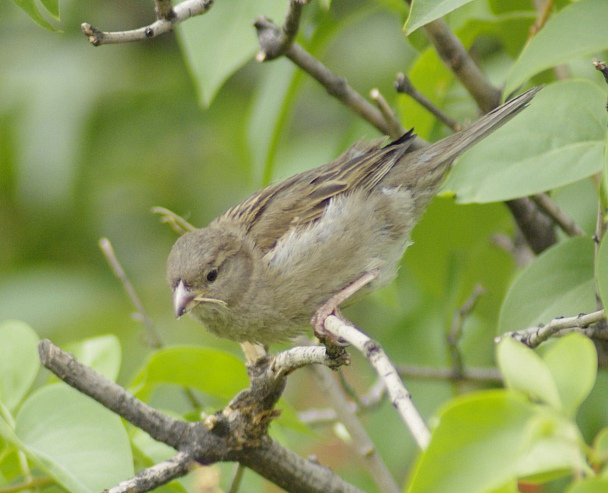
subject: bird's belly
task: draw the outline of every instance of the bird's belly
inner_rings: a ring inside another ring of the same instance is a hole
[[[312,316],[315,310],[335,294],[366,273],[373,272],[378,276],[363,292],[368,292],[388,284],[394,279],[400,259],[410,242],[409,235],[414,223],[411,195],[407,189],[390,188],[368,193],[359,192],[332,199],[321,219],[304,228],[293,228],[266,257],[270,274],[267,278],[273,280],[276,285],[268,288],[277,290],[278,298],[290,297],[290,310],[297,312],[303,311]]]

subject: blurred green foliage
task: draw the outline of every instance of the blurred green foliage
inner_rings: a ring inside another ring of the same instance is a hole
[[[134,309],[97,248],[99,238],[108,237],[164,342],[173,346],[200,345],[241,355],[237,344],[216,339],[190,319],[173,319],[170,292],[164,280],[165,259],[176,235],[149,211],[154,206],[166,206],[200,227],[265,183],[327,162],[360,137],[375,138],[379,132],[328,95],[325,90],[282,58],[266,65],[247,61],[258,45],[250,23],[237,48],[250,55],[227,62],[209,46],[189,45],[187,29],[139,43],[92,47],[78,29],[82,21],[104,30],[134,29],[155,20],[150,1],[61,2],[61,22],[44,18],[62,32],[41,29],[12,2],[0,2],[0,42],[11,49],[0,50],[0,319],[18,319],[30,324],[39,336],[83,350],[87,338],[112,334],[121,341],[122,355],[119,384],[142,383],[142,362],[158,361],[145,342],[145,327],[131,316]],[[452,365],[446,338],[455,316],[479,282],[487,290],[465,322],[459,346],[465,365],[491,365],[501,304],[520,267],[493,239],[515,236],[508,210],[500,203],[477,204],[475,198],[457,195],[467,205],[456,205],[453,197],[438,197],[413,233],[414,244],[406,254],[398,281],[349,309],[348,316],[382,343],[394,361],[437,367]],[[314,1],[305,10],[299,42],[364,96],[375,86],[399,112],[402,123],[432,141],[448,132],[408,97],[395,95],[392,85],[396,72],[407,72],[421,91],[462,122],[476,118],[475,106],[418,30],[406,39],[401,30],[408,14],[403,3],[395,0],[334,0],[329,11]],[[498,85],[517,84],[534,75],[534,83],[554,81],[555,74],[544,71],[542,52],[510,75],[514,60],[521,53],[536,15],[530,2],[475,1],[447,14],[447,23],[473,51],[487,76]],[[375,489],[354,453],[328,426],[312,437],[279,421],[273,428],[274,435],[301,455],[313,455],[367,492]],[[391,405],[387,403],[363,417],[380,452],[400,483],[408,476],[417,451]],[[595,164],[553,193],[560,206],[590,232],[594,228],[597,202],[592,181],[586,177],[606,163]],[[407,385],[425,418],[433,414],[448,399],[477,385],[408,379]],[[608,48],[605,32],[586,28],[594,33],[589,43],[559,59],[571,76],[586,79],[596,95],[606,89],[583,55]],[[590,440],[608,421],[602,390],[608,383],[602,373],[578,420],[585,439]],[[147,383],[153,405],[179,414],[193,411],[189,402],[176,387],[162,385],[171,379],[160,366],[157,379]],[[284,399],[296,410],[325,405],[308,373],[297,372],[292,376]],[[365,392],[375,379],[364,361],[353,354],[353,365],[343,372],[356,391]],[[150,451],[152,445],[136,434],[133,440],[137,465],[149,465],[168,451]],[[104,366],[117,374],[120,351],[112,338],[105,339]],[[201,53],[218,62],[210,83],[193,61]],[[576,5],[575,20],[588,4],[602,13],[602,0],[583,0]],[[212,391],[201,395],[202,407],[223,405]],[[246,491],[260,491],[262,481],[246,473]],[[231,466],[221,465],[223,487],[228,481]],[[600,292],[606,293],[605,269],[600,270]],[[220,47],[230,38],[216,35],[214,40]],[[200,23],[213,21],[213,9]],[[566,13],[568,1],[555,4]],[[508,322],[518,319],[516,305]],[[250,20],[269,13],[262,8]],[[559,279],[552,294],[559,296]],[[552,43],[541,38],[541,48]],[[593,142],[602,148],[600,135]]]

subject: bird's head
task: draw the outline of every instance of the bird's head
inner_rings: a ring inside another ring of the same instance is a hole
[[[215,309],[228,308],[241,297],[248,287],[252,271],[251,253],[239,233],[215,227],[209,227],[184,234],[175,243],[168,258],[167,271],[167,279],[173,291],[174,316],[178,317],[192,310],[201,315],[209,308],[215,307]]]

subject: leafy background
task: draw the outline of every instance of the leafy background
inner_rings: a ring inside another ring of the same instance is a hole
[[[265,183],[329,161],[359,137],[377,138],[379,132],[360,120],[284,59],[263,65],[250,61],[258,46],[251,23],[260,14],[280,21],[285,2],[240,2],[219,0],[210,14],[186,23],[176,33],[145,42],[92,48],[78,29],[83,20],[107,30],[131,29],[154,21],[150,2],[61,2],[61,23],[40,14],[62,33],[39,28],[13,2],[0,3],[0,41],[11,48],[0,52],[0,320],[20,319],[63,348],[89,337],[112,334],[119,339],[122,353],[118,382],[137,389],[157,407],[181,414],[192,410],[180,389],[161,384],[171,377],[170,358],[157,364],[166,374],[142,375],[142,363],[155,352],[146,345],[143,325],[132,317],[133,309],[100,253],[98,239],[108,237],[166,345],[192,344],[241,356],[238,345],[213,338],[190,319],[174,320],[164,274],[165,259],[176,236],[149,211],[154,205],[166,206],[200,227]],[[553,81],[554,73],[542,70],[566,62],[569,74],[578,80],[548,86],[523,118],[539,119],[552,135],[564,135],[558,150],[567,150],[572,130],[597,151],[565,179],[563,172],[571,161],[560,163],[543,148],[537,150],[541,168],[528,168],[523,190],[512,177],[523,171],[503,166],[506,178],[487,184],[496,171],[467,165],[482,158],[493,163],[492,150],[481,146],[464,157],[445,187],[447,193],[434,202],[414,233],[414,244],[407,252],[397,282],[353,307],[347,315],[381,342],[394,361],[437,367],[452,364],[445,337],[456,312],[480,282],[486,291],[466,323],[460,347],[466,365],[493,365],[496,329],[515,330],[537,322],[538,310],[521,314],[519,300],[505,294],[522,268],[492,238],[513,234],[512,222],[502,199],[557,187],[552,197],[591,235],[595,229],[596,199],[589,175],[602,169],[605,85],[588,60],[608,47],[601,0],[585,0],[571,6],[571,16],[548,24],[536,49],[526,49],[515,69],[510,68],[520,53],[536,16],[529,1],[508,2],[475,0],[448,14],[446,20],[467,46],[474,44],[488,78],[513,90],[535,74],[534,84]],[[408,14],[400,1],[335,0],[328,11],[315,1],[306,9],[300,42],[363,95],[376,86],[403,115],[403,123],[430,141],[448,133],[406,96],[395,97],[392,85],[397,72],[407,72],[420,90],[462,122],[476,117],[475,106],[416,29],[416,17],[408,19],[409,39],[401,32]],[[285,426],[273,426],[274,434],[303,456],[313,454],[365,490],[375,490],[337,427],[304,432],[288,420],[292,410],[325,405],[308,374],[301,372],[291,376],[285,401]],[[386,403],[363,418],[381,453],[398,479],[406,478],[416,449],[390,405]],[[425,417],[467,385],[414,380],[406,382]],[[580,427],[588,441],[608,420],[608,406],[588,405],[579,416]],[[206,409],[217,409],[242,381],[236,363],[222,384],[225,394],[208,390],[202,397]],[[364,362],[357,355],[345,375],[361,393],[374,381]],[[579,241],[552,253],[561,263],[591,251],[590,242]],[[585,261],[572,280],[573,289],[584,285],[592,291],[593,264]],[[226,367],[228,354],[212,352],[201,369]],[[580,296],[556,315],[575,315]],[[601,373],[591,401],[603,391],[605,377]],[[541,276],[555,268],[552,262],[536,265]],[[248,488],[262,488],[260,480],[248,473]],[[144,436],[132,438],[149,452]],[[222,466],[224,485],[231,467]],[[141,463],[155,455],[140,453]],[[57,4],[43,3],[53,13]],[[576,114],[581,105],[592,110]],[[44,372],[35,385],[45,382]]]

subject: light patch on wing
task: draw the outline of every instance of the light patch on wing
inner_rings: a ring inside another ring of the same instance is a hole
[[[303,285],[311,279],[326,279],[328,269],[340,279],[350,282],[366,272],[376,269],[381,270],[378,279],[373,283],[375,288],[385,285],[395,277],[397,266],[409,243],[409,234],[413,225],[411,192],[404,188],[390,187],[374,193],[359,191],[338,196],[331,200],[319,220],[304,227],[293,227],[266,256],[270,267],[284,273],[296,281],[301,278]]]

